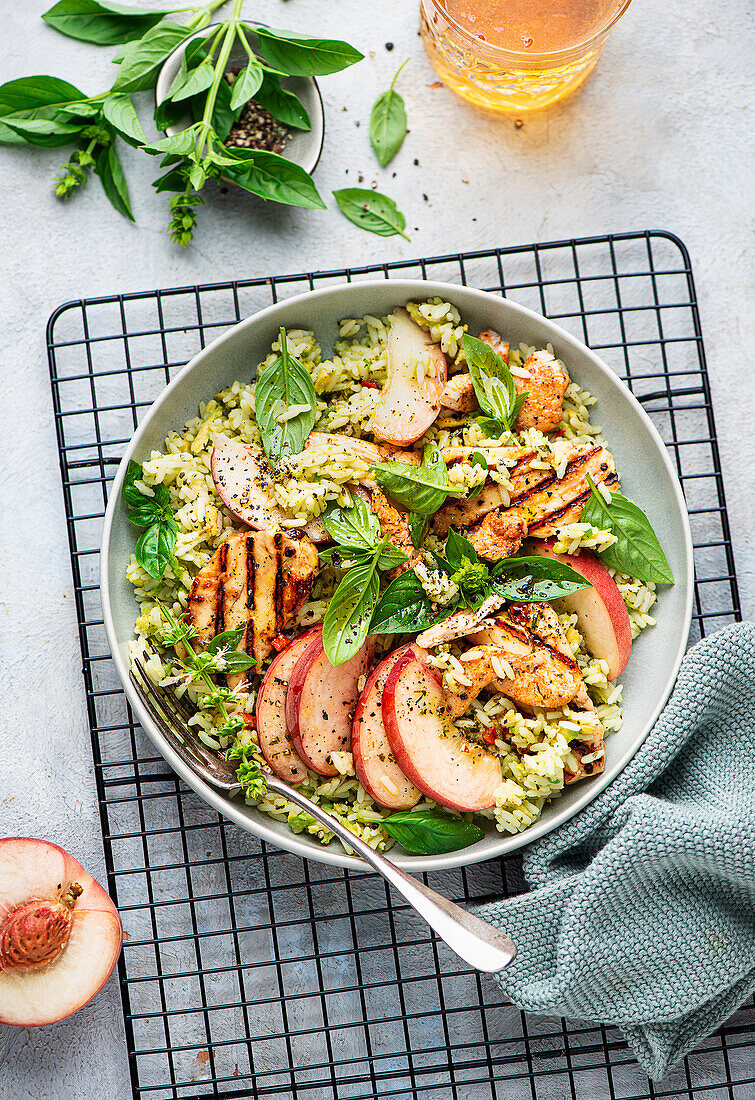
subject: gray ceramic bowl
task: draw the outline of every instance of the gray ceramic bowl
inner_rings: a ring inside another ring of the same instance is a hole
[[[162,449],[164,436],[196,414],[199,403],[249,373],[249,364],[263,360],[280,327],[314,329],[324,346],[336,339],[338,319],[368,313],[384,315],[410,300],[438,296],[455,304],[474,333],[490,326],[503,332],[514,345],[521,341],[541,347],[550,342],[577,382],[598,397],[599,420],[617,462],[624,492],[643,506],[661,541],[677,583],[660,591],[657,626],[639,636],[621,680],[624,687],[624,725],[607,739],[607,766],[602,775],[575,785],[545,809],[540,820],[523,834],[503,836],[490,828],[484,839],[463,851],[432,857],[412,856],[394,848],[392,856],[400,867],[418,871],[454,867],[505,854],[555,829],[593,799],[620,772],[641,745],[671,691],[685,647],[691,619],[693,587],[693,557],[690,530],[682,493],[664,444],[645,411],[609,367],[570,334],[532,311],[481,291],[443,283],[392,280],[339,285],[301,295],[266,308],[227,331],[185,366],[154,404],[126,450],[113,484],[104,524],[101,569],[104,620],[115,663],[127,695],[146,732],[173,769],[210,804],[241,827],[289,851],[333,865],[361,869],[361,860],[347,856],[336,842],[325,848],[315,840],[292,832],[239,801],[226,798],[201,781],[177,759],[148,716],[128,677],[127,645],[132,637],[138,610],[124,572],[136,541],[119,496],[128,459],[144,460],[152,448]]]
[[[324,141],[324,107],[318,84],[314,78],[292,77],[283,77],[280,82],[283,88],[294,93],[304,105],[311,122],[311,130],[307,131],[292,129],[282,155],[298,164],[311,174],[318,164]],[[164,100],[171,85],[180,68],[183,55],[189,43],[198,37],[205,36],[210,28],[204,28],[181,43],[166,59],[159,73],[155,88],[155,99],[158,106]],[[236,42],[229,58],[228,68],[243,67],[247,59],[246,53]],[[191,123],[188,115],[167,129],[166,133],[171,136],[180,132]]]

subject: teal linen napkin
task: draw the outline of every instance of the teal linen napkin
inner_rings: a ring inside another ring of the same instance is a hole
[[[524,872],[533,892],[479,907],[479,915],[509,932],[519,949],[515,961],[495,978],[511,1001],[529,1012],[578,1018],[619,1026],[649,1076],[660,1079],[691,1049],[724,1022],[755,988],[755,624],[741,624],[724,629],[696,645],[685,657],[672,697],[637,755],[593,803],[555,832],[532,845],[524,858]]]

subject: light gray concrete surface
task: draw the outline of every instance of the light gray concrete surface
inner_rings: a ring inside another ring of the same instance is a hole
[[[321,80],[327,111],[326,146],[316,177],[322,193],[356,183],[359,173],[397,199],[407,218],[411,241],[366,236],[333,210],[315,213],[257,205],[240,194],[215,195],[203,210],[195,246],[181,253],[165,235],[166,203],[150,191],[155,165],[129,147],[123,150],[137,224],[132,225],[110,210],[95,180],[66,208],[57,203],[49,188],[61,151],[1,149],[0,368],[3,377],[0,537],[4,577],[0,606],[3,705],[0,738],[0,833],[46,836],[70,849],[98,876],[103,864],[44,343],[46,317],[63,300],[113,292],[210,281],[648,227],[667,228],[682,236],[690,250],[696,275],[745,614],[755,609],[754,549],[752,528],[753,410],[752,352],[755,342],[752,302],[752,5],[736,0],[713,5],[703,0],[636,1],[608,44],[595,75],[573,99],[515,127],[513,118],[495,118],[474,110],[435,83],[417,35],[417,0],[385,0],[369,5],[353,0],[260,0],[247,8],[263,22],[352,39],[368,56],[359,68]],[[40,1031],[0,1029],[0,1092],[14,1100],[63,1097],[123,1099],[130,1094],[117,988],[112,982],[94,1003],[74,1018]],[[111,52],[60,37],[40,21],[44,0],[2,0],[1,80],[37,73],[60,74],[93,94],[109,84]],[[412,60],[400,79],[412,130],[394,164],[380,171],[367,144],[369,106],[406,56]]]

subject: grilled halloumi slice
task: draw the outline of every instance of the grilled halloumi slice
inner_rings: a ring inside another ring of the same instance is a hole
[[[316,549],[305,535],[290,536],[277,529],[273,531],[240,532],[232,535],[220,546],[211,560],[194,579],[187,603],[187,615],[196,629],[198,643],[204,648],[214,636],[225,631],[244,627],[244,635],[239,647],[255,658],[258,667],[271,652],[273,638],[288,626],[308,596],[317,570],[318,557]],[[236,689],[245,679],[245,673],[228,677],[229,686]]]
[[[539,481],[527,476],[520,485],[513,476],[510,506],[526,519],[529,537],[548,538],[553,536],[559,527],[577,521],[591,492],[587,477],[588,473],[596,484],[605,484],[609,489],[617,486],[618,480],[612,455],[603,446],[587,444],[575,447],[569,458],[562,478],[557,478],[555,470],[546,471],[544,477]]]
[[[581,707],[583,698],[589,704],[580,670],[568,644],[556,614],[547,604],[517,604],[509,607],[497,617],[495,625],[472,635],[469,639],[475,646],[465,653],[462,663],[466,677],[472,681],[471,685],[460,685],[451,692],[447,692],[449,709],[455,718],[463,714],[483,689],[491,685],[519,704],[529,708],[554,708],[573,702]],[[501,676],[501,671],[508,673],[507,664],[514,676]]]

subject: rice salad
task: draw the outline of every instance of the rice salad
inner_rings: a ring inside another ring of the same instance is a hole
[[[282,354],[280,337],[257,369],[200,405],[197,416],[167,435],[163,450],[150,452],[133,487],[148,500],[164,500],[175,522],[176,534],[172,560],[158,580],[133,554],[126,571],[140,609],[130,650],[155,684],[171,686],[195,710],[189,722],[204,744],[221,752],[238,745],[254,753],[260,739],[254,717],[261,677],[279,650],[279,643],[219,705],[213,682],[188,678],[170,639],[165,608],[175,622],[185,622],[193,584],[228,538],[249,529],[223,502],[213,476],[213,441],[219,435],[256,450],[265,442],[255,415],[256,381]],[[605,750],[586,751],[599,728],[604,738],[622,727],[622,687],[609,676],[609,662],[592,654],[579,627],[579,615],[556,599],[551,606],[586,693],[582,705],[525,706],[499,687],[511,683],[515,673],[504,656],[493,654],[495,676],[453,720],[460,737],[499,760],[501,777],[491,805],[474,813],[474,820],[488,819],[500,833],[518,834],[538,820],[545,804],[561,794],[568,777],[602,771]],[[315,332],[292,328],[285,333],[287,350],[310,374],[315,396],[313,431],[317,442],[274,463],[268,493],[280,516],[280,529],[292,538],[302,537],[334,507],[350,509],[371,474],[371,462],[359,450],[357,441],[382,442],[371,430],[388,379],[392,317],[368,315],[341,320],[331,355],[326,356]],[[446,406],[410,448],[418,453],[431,444],[445,456],[460,452],[462,460],[447,459],[448,484],[457,495],[446,499],[454,506],[494,488],[504,513],[515,489],[514,468],[469,459],[470,448],[484,456],[497,448],[527,449],[531,480],[541,471],[563,478],[575,449],[603,446],[602,430],[590,420],[595,399],[568,375],[568,363],[558,365],[567,372],[557,426],[548,431],[518,423],[491,437],[476,408]],[[382,825],[391,812],[372,797],[357,777],[353,752],[346,748],[330,753],[333,775],[325,776],[308,768],[299,789],[338,818],[355,834],[375,849],[388,850],[396,841]],[[407,304],[406,315],[444,355],[450,381],[469,378],[465,352],[466,325],[454,305],[436,298]],[[410,569],[434,610],[449,609],[459,597],[459,586],[433,555],[443,554],[444,534],[432,521]],[[609,557],[617,536],[605,525],[583,521],[573,507],[550,535],[551,553],[577,562],[580,552]],[[282,633],[283,643],[322,622],[345,570],[321,558],[309,592]],[[447,693],[460,693],[472,686],[470,639],[461,634],[427,648],[427,660]],[[628,613],[632,639],[655,622],[656,584],[607,566]],[[264,791],[251,801],[259,812],[328,844],[333,835],[286,798]],[[544,365],[556,362],[552,347],[504,346],[513,383],[527,382],[533,355]],[[408,638],[382,633],[375,638],[375,662]],[[415,806],[456,817],[471,817],[423,794]],[[415,386],[427,383],[427,365],[418,362]],[[381,574],[381,589],[391,580],[388,572]],[[597,486],[609,503],[612,491]]]

